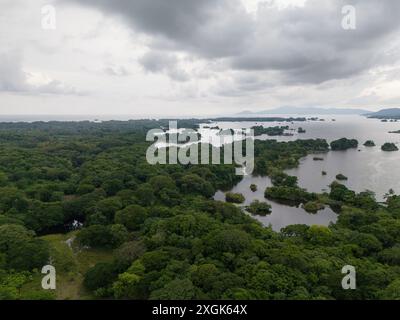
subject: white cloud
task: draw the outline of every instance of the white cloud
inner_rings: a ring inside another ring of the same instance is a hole
[[[205,0],[199,1],[177,0],[63,0],[43,1],[3,0],[0,4],[0,27],[2,40],[0,44],[0,93],[1,113],[94,113],[196,115],[237,112],[246,109],[262,110],[282,105],[307,105],[373,108],[396,105],[400,100],[396,92],[399,79],[400,38],[399,1],[349,0],[276,0]],[[357,30],[348,33],[341,28],[341,8],[342,4],[354,4],[357,9]],[[53,4],[57,11],[57,30],[44,32],[40,24],[42,4]]]

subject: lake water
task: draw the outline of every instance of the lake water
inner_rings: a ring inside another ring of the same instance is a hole
[[[383,201],[385,193],[391,188],[398,194],[400,193],[400,152],[383,152],[380,147],[386,142],[400,143],[400,134],[390,133],[388,132],[400,130],[400,122],[382,122],[376,119],[371,119],[361,116],[321,116],[326,121],[313,121],[289,123],[293,136],[272,137],[264,136],[258,138],[262,140],[273,139],[280,141],[293,141],[299,139],[310,139],[323,138],[329,142],[345,137],[351,139],[358,139],[360,148],[343,151],[333,151],[317,156],[325,159],[321,161],[313,161],[314,154],[301,159],[299,167],[285,171],[289,174],[297,176],[299,180],[299,186],[311,192],[318,192],[329,191],[329,184],[333,182],[337,174],[341,173],[348,177],[348,181],[341,182],[351,189],[360,192],[366,190],[374,191],[378,201]],[[292,224],[305,224],[310,225],[315,224],[326,225],[337,220],[337,216],[329,207],[315,214],[309,214],[300,208],[291,207],[268,201],[272,206],[272,215],[264,217],[253,216],[265,225],[271,224],[274,230],[279,230],[283,227]],[[245,178],[230,191],[245,194],[247,204],[256,199],[266,201],[263,194],[266,187],[272,185],[267,177],[254,177],[250,176]],[[264,123],[246,122],[220,122],[208,124],[206,126],[217,126],[222,129],[234,129],[249,128],[255,125],[273,126],[289,124],[285,122],[268,122]],[[366,140],[374,140],[376,147],[369,148],[362,146]],[[258,185],[258,191],[254,193],[248,187],[253,183]],[[218,200],[224,200],[224,194],[219,191],[214,197]],[[301,135],[296,132],[299,127],[304,128],[307,132]],[[322,171],[327,171],[327,176],[322,175]]]
[[[243,205],[249,205],[252,201],[257,200],[269,203],[272,208],[272,214],[264,216],[251,215],[265,226],[271,225],[272,229],[276,231],[280,231],[280,229],[289,225],[297,224],[316,225],[328,225],[332,222],[336,222],[337,218],[337,214],[335,213],[328,207],[315,214],[310,214],[300,207],[292,207],[264,199],[264,190],[268,187],[273,185],[268,177],[259,177],[245,176],[243,180],[234,187],[231,191],[236,193],[240,193],[244,195],[246,199]],[[214,196],[214,200],[225,201],[225,193],[219,190]],[[256,184],[258,188],[256,192],[252,192],[250,189],[250,184]]]
[[[279,141],[293,141],[299,139],[308,139],[323,138],[329,142],[344,137],[359,140],[359,148],[345,151],[331,151],[326,154],[320,155],[325,161],[313,161],[314,154],[302,159],[299,167],[285,172],[299,177],[299,185],[309,191],[316,192],[321,192],[328,189],[328,186],[340,172],[350,179],[341,183],[358,192],[369,190],[375,192],[378,200],[382,201],[385,195],[391,187],[396,193],[400,194],[400,152],[382,152],[380,146],[386,142],[400,143],[400,134],[390,133],[388,132],[400,130],[400,122],[382,122],[376,119],[371,119],[361,116],[324,116],[325,121],[317,121],[297,122],[288,125],[293,129],[304,128],[307,133],[299,134],[293,130],[294,136],[271,137],[265,136],[260,137],[261,140],[274,138]],[[230,128],[249,128],[257,124],[253,122],[226,122],[207,124],[212,126],[216,125],[223,129]],[[366,140],[374,140],[377,146],[370,148],[362,146]],[[266,126],[287,125],[287,123],[270,122],[272,123],[256,123]],[[322,176],[321,171],[326,171],[328,175]]]

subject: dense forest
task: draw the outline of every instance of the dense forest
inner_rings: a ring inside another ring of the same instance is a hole
[[[217,190],[228,190],[243,178],[235,175],[235,165],[149,165],[144,157],[151,142],[144,140],[148,129],[167,127],[168,120],[137,120],[137,121],[5,123],[0,124],[0,299],[400,299],[400,197],[389,191],[385,203],[378,203],[371,192],[356,193],[337,182],[332,183],[330,191],[324,194],[309,193],[298,186],[297,179],[284,173],[284,169],[296,167],[300,159],[310,153],[329,152],[329,144],[323,139],[280,142],[273,140],[255,141],[255,174],[270,176],[274,186],[264,191],[267,198],[305,203],[309,211],[330,205],[338,214],[338,223],[327,226],[291,225],[278,232],[262,225],[234,204],[214,201],[213,196]],[[57,290],[42,290],[41,285],[41,268],[48,263],[55,266],[57,273]],[[342,290],[342,270],[344,265],[353,265],[357,272],[357,290]],[[198,120],[179,120],[179,127],[197,128]],[[268,214],[270,209],[255,202],[252,208]]]

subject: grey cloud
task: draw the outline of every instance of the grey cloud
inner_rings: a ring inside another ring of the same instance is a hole
[[[75,88],[68,86],[57,80],[52,80],[47,83],[40,85],[33,85],[28,82],[29,73],[24,72],[22,65],[22,57],[20,52],[16,50],[12,50],[14,51],[0,52],[0,92],[30,93],[62,94],[70,95],[71,94],[81,95],[82,93],[78,92]]]
[[[257,31],[256,40],[245,54],[231,58],[232,66],[237,69],[250,70],[280,70],[283,75],[284,83],[319,83],[330,80],[351,77],[378,65],[394,62],[388,60],[383,51],[386,43],[392,41],[393,33],[399,31],[400,24],[398,23],[400,2],[387,0],[383,1],[366,0],[358,1],[309,0],[304,7],[282,10],[278,12],[274,9],[264,9],[260,10],[257,22]],[[353,4],[356,8],[357,30],[344,30],[341,25],[342,17],[341,10],[343,6]]]
[[[352,77],[377,66],[392,63],[382,50],[388,42],[395,41],[399,31],[400,0],[308,0],[304,7],[297,7],[280,10],[274,7],[260,6],[256,16],[247,13],[239,0],[204,0],[200,1],[178,0],[68,0],[120,16],[133,28],[150,36],[152,40],[150,50],[171,52],[180,51],[211,61],[224,60],[229,69],[264,72],[275,71],[281,73],[277,80],[282,84],[316,84],[335,79],[342,79]],[[169,58],[159,56],[159,61],[150,56],[143,58],[141,62],[146,70],[153,72],[163,72],[179,80],[176,69],[170,69],[164,65],[173,65]],[[341,26],[342,17],[341,8],[346,5],[354,5],[357,11],[357,30],[344,30]],[[258,83],[241,89],[258,87]]]
[[[27,91],[34,92],[35,92],[43,94],[52,94],[71,95],[79,95],[81,96],[86,94],[86,93],[79,91],[73,87],[72,86],[68,86],[61,82],[57,80],[53,80],[48,83],[43,85],[35,86],[31,86],[29,90]]]
[[[189,80],[189,76],[183,69],[179,67],[179,62],[178,58],[174,55],[167,52],[150,51],[140,58],[139,61],[145,70],[152,73],[158,73],[158,72],[167,74],[168,76],[177,81],[185,81]]]
[[[26,82],[26,76],[22,70],[21,64],[21,60],[20,55],[16,52],[10,52],[6,53],[0,53],[0,91],[19,92],[27,91],[29,87]]]
[[[111,76],[122,77],[130,75],[130,73],[125,67],[121,66],[118,67],[114,66],[108,66],[104,68],[104,73]]]
[[[251,19],[244,9],[239,0],[202,0],[198,1],[182,0],[112,0],[59,0],[66,2],[76,2],[84,5],[98,8],[105,12],[117,14],[135,28],[154,37],[154,46],[165,46],[179,50],[183,50],[209,57],[216,57],[227,56],[241,52],[248,36],[251,31]]]

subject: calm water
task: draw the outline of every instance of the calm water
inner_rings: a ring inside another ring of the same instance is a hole
[[[335,176],[339,173],[346,175],[350,180],[342,182],[353,190],[360,192],[367,189],[375,192],[378,200],[382,202],[384,194],[391,188],[400,194],[400,152],[384,152],[379,148],[383,143],[388,142],[400,143],[400,135],[388,132],[400,130],[400,122],[382,122],[376,119],[368,119],[362,116],[324,116],[325,121],[311,121],[289,124],[290,128],[296,129],[300,127],[306,129],[306,134],[296,134],[291,137],[273,137],[279,141],[290,141],[300,139],[307,139],[324,138],[329,142],[344,137],[357,139],[360,144],[359,148],[345,151],[332,151],[324,155],[318,155],[325,161],[313,161],[313,155],[303,158],[298,168],[286,172],[298,177],[300,186],[314,192],[320,192],[326,190],[331,182],[335,180]],[[254,126],[254,122],[235,123],[215,123],[221,128],[248,128]],[[369,139],[374,140],[377,146],[372,148],[363,147],[363,143]],[[265,126],[284,125],[285,123],[259,123]],[[327,171],[327,176],[322,176],[321,171]],[[267,136],[261,136],[263,140],[272,138]]]
[[[327,207],[316,214],[310,214],[301,208],[287,206],[264,199],[264,190],[268,187],[273,185],[268,177],[256,177],[246,176],[243,180],[232,189],[232,192],[238,193],[242,193],[246,199],[244,205],[248,205],[253,201],[257,199],[258,200],[269,203],[272,207],[272,214],[265,216],[252,216],[266,226],[271,225],[274,231],[278,231],[282,228],[294,224],[319,225],[328,225],[332,222],[336,222],[337,218],[337,214]],[[225,194],[219,190],[214,196],[214,200],[225,201]],[[250,184],[256,184],[258,188],[256,192],[252,192],[250,189]]]
[[[351,189],[358,192],[369,190],[375,192],[378,200],[382,201],[385,193],[391,188],[400,194],[400,152],[384,152],[379,148],[383,143],[388,142],[400,143],[400,135],[388,132],[400,130],[400,122],[382,122],[376,119],[368,119],[362,116],[324,116],[325,121],[313,121],[289,123],[290,128],[295,130],[291,131],[295,135],[290,137],[272,137],[279,141],[293,141],[299,139],[308,139],[323,138],[329,142],[344,137],[357,139],[360,144],[358,149],[352,149],[345,151],[333,151],[317,156],[323,158],[323,161],[313,161],[314,154],[301,159],[300,167],[285,171],[299,178],[299,185],[311,192],[321,192],[329,190],[329,184],[335,180],[335,176],[339,173],[346,175],[350,180],[342,182]],[[300,208],[291,207],[268,201],[272,206],[272,215],[264,217],[254,217],[265,225],[271,224],[274,230],[279,230],[285,226],[293,224],[305,224],[310,225],[314,224],[325,225],[336,221],[337,216],[329,207],[315,215],[309,214]],[[242,193],[246,198],[246,205],[255,199],[266,201],[263,196],[265,188],[272,184],[268,178],[250,176],[243,179],[232,191]],[[255,125],[274,126],[289,124],[275,122],[268,123],[240,122],[231,123],[227,122],[207,124],[207,125],[220,127],[222,129],[230,128],[234,129],[249,128]],[[367,148],[362,145],[367,140],[374,140],[377,147]],[[258,191],[254,193],[248,187],[253,183],[258,185]],[[224,200],[223,192],[217,192],[215,199]],[[305,128],[306,134],[296,134],[299,127]],[[261,140],[272,139],[267,136],[261,136]],[[321,171],[326,171],[327,175],[323,176]]]

